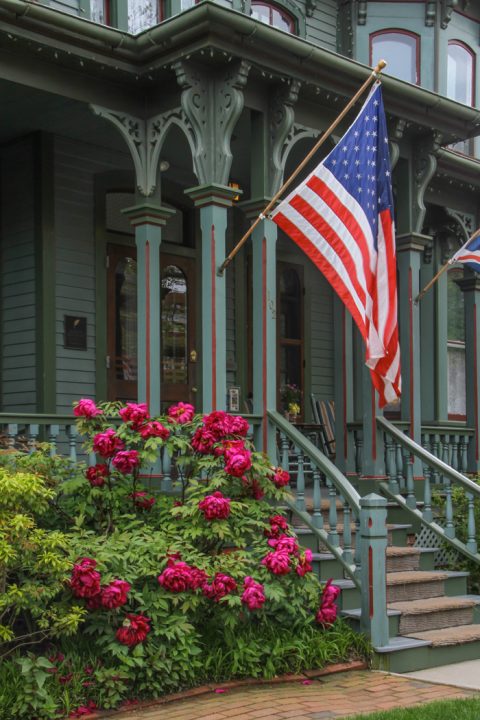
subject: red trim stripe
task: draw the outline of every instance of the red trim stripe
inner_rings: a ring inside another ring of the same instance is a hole
[[[373,554],[372,547],[373,546],[369,545],[368,552],[368,575],[369,581],[368,585],[369,597],[369,617],[372,618],[374,614],[374,589],[373,566]]]
[[[145,283],[146,313],[146,402],[148,407],[151,407],[151,399],[150,395],[151,381],[151,335],[150,290],[150,246],[148,240],[145,247],[145,266],[146,270]]]
[[[267,414],[267,358],[268,354],[267,341],[267,254],[266,239],[264,236],[262,244],[262,375],[263,395],[262,399],[263,407],[263,451],[267,453],[267,441],[268,437],[267,426],[268,421]]]
[[[474,344],[474,407],[475,429],[475,458],[477,462],[479,459],[479,418],[478,395],[478,385],[477,374],[478,370],[477,359],[477,307],[475,302],[473,309]]]
[[[414,376],[414,358],[413,335],[413,308],[412,285],[412,267],[409,268],[408,288],[409,318],[409,365],[410,374],[409,378],[410,382],[409,392],[410,412],[410,435],[413,440],[414,438],[414,423],[415,419],[414,406],[415,377]]]
[[[217,349],[216,315],[216,288],[217,278],[216,274],[215,241],[215,227],[212,223],[211,232],[211,315],[212,337],[212,346],[211,350],[212,354],[212,410],[216,410],[217,404],[217,390],[216,386],[217,364]]]

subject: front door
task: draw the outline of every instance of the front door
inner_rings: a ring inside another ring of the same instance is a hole
[[[161,377],[161,396],[163,409],[180,400],[195,403],[195,375],[196,361],[194,312],[195,300],[195,263],[194,259],[161,253],[161,365],[159,369]],[[137,278],[136,247],[109,244],[108,251],[107,304],[108,390],[108,400],[137,401]]]

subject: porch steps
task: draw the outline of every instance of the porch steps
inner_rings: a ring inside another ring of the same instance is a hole
[[[415,637],[414,633],[473,624],[475,606],[480,603],[480,597],[476,600],[465,596],[451,597],[443,596],[435,598],[389,603],[389,610],[396,610],[400,612],[399,633],[403,635],[408,635]]]
[[[467,643],[480,642],[480,624],[470,624],[468,625],[462,625],[454,627],[450,627],[409,634],[412,638],[426,641],[431,643],[432,647],[442,647],[456,645],[463,643]]]

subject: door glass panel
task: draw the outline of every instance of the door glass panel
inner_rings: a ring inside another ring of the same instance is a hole
[[[301,339],[301,289],[299,277],[295,270],[291,269],[287,269],[280,275],[280,334],[282,339]]]
[[[301,389],[301,345],[282,345],[280,348],[280,381],[281,387],[288,385],[293,385]]]
[[[169,265],[163,270],[161,284],[161,316],[162,382],[173,384],[188,384],[187,338],[188,302],[188,290],[186,276],[180,268],[174,265]]]
[[[115,270],[115,376],[117,380],[137,381],[137,264],[135,259],[130,257],[123,257],[117,264]]]

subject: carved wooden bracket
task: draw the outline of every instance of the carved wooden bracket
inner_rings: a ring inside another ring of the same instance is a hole
[[[233,130],[243,108],[244,103],[243,88],[247,81],[250,65],[244,60],[221,72],[212,81],[211,73],[190,62],[181,60],[171,65],[177,76],[177,81],[182,90],[181,101],[183,111],[190,127],[193,146],[194,169],[200,184],[214,183],[225,186],[228,182],[232,159],[230,144]]]
[[[425,24],[428,28],[434,26],[436,18],[437,3],[436,0],[426,0],[425,5]]]
[[[441,141],[442,137],[440,133],[434,132],[429,136],[422,140],[414,146],[413,159],[413,182],[412,204],[413,232],[422,233],[426,210],[424,200],[426,190],[436,171],[437,165],[437,155],[441,145]]]
[[[269,154],[270,158],[269,177],[269,189],[272,196],[277,192],[282,183],[286,158],[285,149],[287,140],[294,124],[294,111],[293,107],[297,101],[301,83],[293,79],[288,85],[277,89],[270,104],[270,120],[269,137],[270,143]]]
[[[357,0],[357,25],[365,25],[367,20],[367,0]]]
[[[452,16],[454,7],[457,5],[457,0],[441,0],[441,16],[440,20],[441,22],[441,26],[443,29],[447,28]]]

